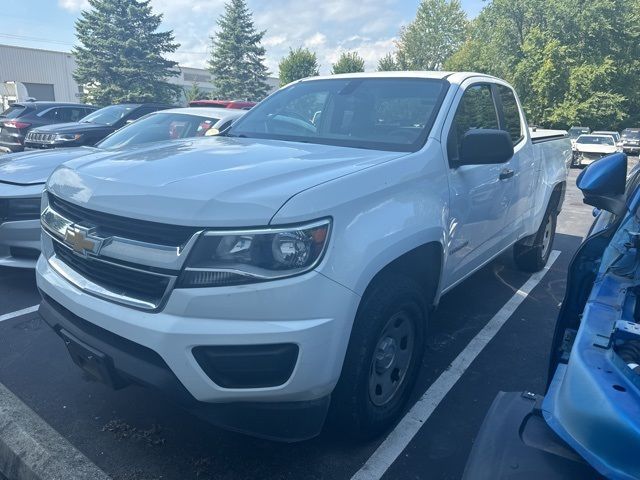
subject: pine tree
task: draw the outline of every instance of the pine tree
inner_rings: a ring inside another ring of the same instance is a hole
[[[149,0],[89,0],[89,9],[82,11],[80,18],[76,22],[76,33],[79,43],[73,50],[77,65],[73,78],[87,90],[84,100],[99,105],[127,102],[173,102],[180,92],[179,87],[168,83],[167,79],[178,74],[177,63],[164,58],[165,54],[175,52],[179,45],[175,43],[172,31],[157,32],[162,20],[162,15],[154,15]]]
[[[332,65],[332,74],[351,73],[360,72],[364,72],[365,62],[363,58],[355,51],[351,52],[343,52],[337,62]]]
[[[305,48],[300,47],[295,50],[290,49],[289,53],[279,62],[279,73],[280,85],[283,86],[296,80],[312,76],[319,76],[319,67],[316,54]]]
[[[219,30],[212,39],[212,50],[209,62],[210,71],[214,77],[214,83],[216,90],[216,96],[223,99],[233,99],[259,101],[266,96],[269,91],[269,87],[266,81],[269,72],[264,64],[265,50],[260,44],[266,31],[256,31],[252,19],[252,15],[247,6],[245,0],[230,0],[225,6],[225,12],[218,20]]]
[[[194,81],[190,89],[184,89],[184,94],[187,102],[198,100],[207,99],[208,95],[205,91],[200,88],[197,82]]]

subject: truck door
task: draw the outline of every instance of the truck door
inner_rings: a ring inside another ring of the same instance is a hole
[[[510,163],[510,167],[514,172],[513,180],[514,186],[513,196],[507,215],[508,221],[506,227],[511,241],[515,242],[524,230],[524,222],[530,215],[533,204],[533,189],[537,173],[536,162],[532,145],[527,139],[526,130],[526,124],[514,92],[510,87],[499,84],[493,84],[494,92],[497,103],[501,129],[507,131],[511,136],[514,146],[514,155]]]
[[[505,235],[507,216],[514,193],[513,171],[510,162],[495,165],[466,165],[456,166],[461,139],[469,131],[475,129],[500,129],[497,105],[492,84],[486,82],[469,84],[459,96],[459,101],[453,113],[445,124],[443,132],[443,143],[449,163],[450,204],[448,238],[448,280],[445,285],[452,285],[479,267],[510,244],[509,240]]]

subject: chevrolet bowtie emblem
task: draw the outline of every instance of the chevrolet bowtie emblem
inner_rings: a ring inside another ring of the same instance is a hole
[[[79,253],[85,256],[89,253],[98,254],[103,241],[104,240],[93,235],[95,229],[92,229],[76,225],[69,225],[66,230],[64,240],[65,244],[72,248],[77,253]]]

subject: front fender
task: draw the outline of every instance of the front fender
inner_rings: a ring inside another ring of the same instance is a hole
[[[323,262],[318,266],[318,271],[361,296],[375,275],[390,263],[404,254],[427,243],[434,242],[445,245],[446,220],[448,213],[448,182],[438,143],[430,141],[422,151],[407,155],[353,174],[344,176],[300,193],[289,200],[277,213],[271,223],[276,224],[296,223],[314,218],[331,217],[333,221],[330,243]],[[315,213],[310,215],[310,206]]]

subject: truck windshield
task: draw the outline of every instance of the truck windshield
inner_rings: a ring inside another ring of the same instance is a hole
[[[599,136],[587,135],[583,135],[578,138],[577,143],[580,144],[606,145],[615,145],[613,137],[609,136]]]
[[[448,82],[436,79],[404,78],[339,78],[333,79],[303,81],[290,86],[270,96],[251,110],[227,132],[228,136],[271,139],[391,151],[417,151],[424,144],[447,89]]]

